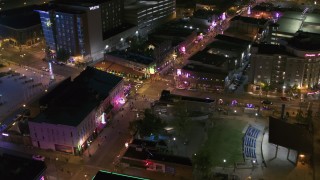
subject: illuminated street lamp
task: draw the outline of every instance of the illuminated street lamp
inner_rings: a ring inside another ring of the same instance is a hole
[[[283,86],[283,92],[281,93],[285,94],[285,92],[286,86]]]

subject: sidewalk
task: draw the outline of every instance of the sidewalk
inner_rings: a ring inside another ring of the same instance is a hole
[[[83,164],[84,161],[82,157],[78,156],[70,155],[65,153],[54,151],[43,150],[35,147],[30,146],[20,145],[8,142],[2,141],[0,138],[0,148],[2,148],[6,150],[10,150],[11,151],[20,153],[24,155],[30,155],[30,159],[31,158],[33,157],[31,156],[36,154],[39,155],[44,156],[47,160],[54,159],[58,158],[58,161],[65,161],[74,164]]]

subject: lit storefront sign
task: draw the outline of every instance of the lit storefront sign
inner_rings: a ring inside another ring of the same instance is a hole
[[[177,74],[178,76],[182,74],[182,73],[181,69],[177,69]]]
[[[308,54],[310,53],[306,54],[305,53],[305,57],[319,57],[320,55],[320,53],[316,53],[310,54],[312,53]]]
[[[95,5],[97,6],[93,6],[89,7],[89,10],[92,10],[99,9],[99,5]]]

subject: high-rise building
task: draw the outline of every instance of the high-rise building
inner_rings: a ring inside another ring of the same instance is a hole
[[[175,17],[175,13],[176,1],[174,0],[141,0],[133,1],[127,0],[124,9],[125,9],[124,14],[124,18],[125,20],[134,24],[138,26],[138,30],[139,34],[143,36],[147,34],[162,23],[167,21]]]
[[[79,59],[83,61],[87,61],[100,59],[103,57],[103,53],[106,46],[113,46],[107,40],[111,35],[115,35],[127,30],[124,26],[123,19],[123,0],[96,0],[92,1],[82,0],[75,0],[59,1],[60,0],[53,2],[47,6],[36,11],[39,12],[44,33],[47,45],[53,52],[58,53],[60,51],[64,51],[70,54],[75,60]],[[113,42],[116,43],[120,43],[120,41]],[[127,38],[122,36],[121,39]]]

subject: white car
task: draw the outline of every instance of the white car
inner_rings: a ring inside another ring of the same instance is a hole
[[[43,161],[45,160],[45,157],[40,155],[33,155],[32,157],[34,160]]]
[[[44,67],[42,67],[42,70],[48,72],[50,70],[48,68]]]

